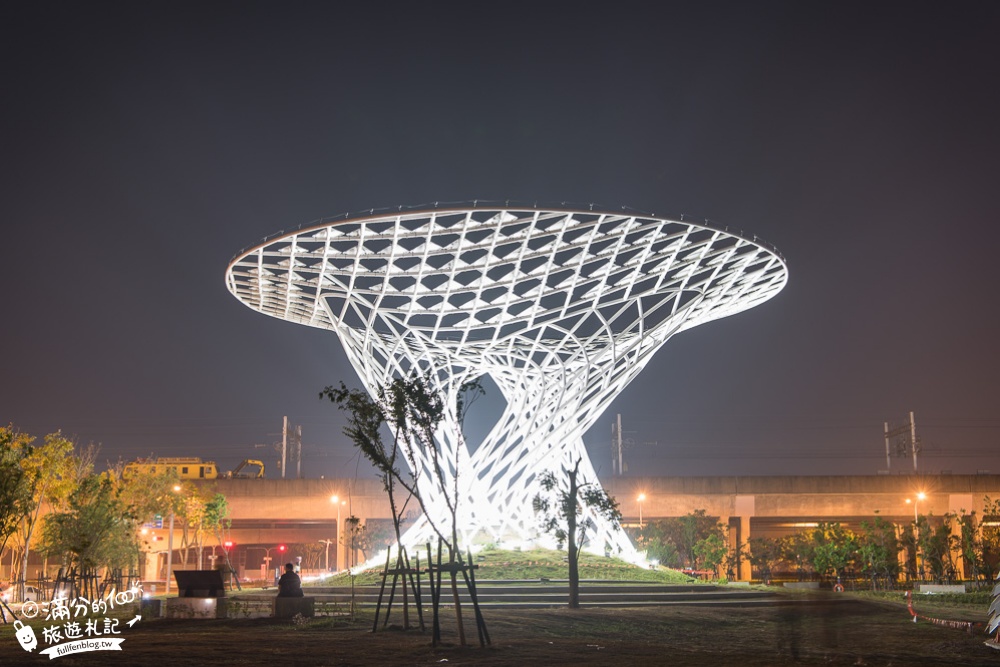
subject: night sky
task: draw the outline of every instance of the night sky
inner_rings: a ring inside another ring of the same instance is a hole
[[[998,2],[675,3],[650,13],[641,4],[579,3],[518,4],[23,2],[0,9],[0,59],[3,63],[0,134],[3,308],[0,420],[39,436],[55,430],[101,446],[101,459],[201,455],[228,469],[247,456],[273,462],[283,414],[303,427],[307,477],[370,475],[341,433],[342,417],[317,392],[341,380],[360,387],[334,334],[258,315],[229,295],[222,280],[229,259],[262,237],[330,215],[390,206],[481,199],[621,205],[667,217],[685,214],[745,230],[775,245],[789,261],[789,285],[776,298],[748,312],[695,328],[672,339],[586,436],[596,468],[609,475],[611,423],[618,411],[633,445],[625,454],[632,474],[874,474],[885,467],[883,424],[915,412],[923,472],[1000,472],[1000,318],[995,265],[1000,239],[1000,10]],[[486,401],[471,423],[473,437],[492,411]],[[893,459],[892,471],[913,470],[909,459]]]

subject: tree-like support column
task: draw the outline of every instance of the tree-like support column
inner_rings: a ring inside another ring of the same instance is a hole
[[[414,371],[427,376],[452,407],[464,382],[488,374],[507,400],[503,414],[482,443],[464,443],[454,414],[449,412],[436,435],[448,488],[458,495],[459,529],[466,540],[483,531],[494,541],[531,540],[538,536],[531,504],[542,472],[579,465],[583,482],[598,479],[584,447],[583,435],[672,334],[744,310],[773,297],[788,280],[784,261],[772,248],[729,230],[626,212],[476,206],[393,211],[319,222],[248,249],[232,260],[226,277],[229,290],[246,305],[265,314],[338,332],[351,363],[370,392]],[[432,459],[410,443],[409,453],[431,518],[448,516],[443,491],[433,482]],[[634,547],[622,532],[598,520],[588,546],[594,551],[610,550],[634,558]],[[420,543],[431,535],[427,521],[420,521],[407,533],[406,542]]]

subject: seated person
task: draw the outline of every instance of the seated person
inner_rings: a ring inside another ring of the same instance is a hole
[[[285,573],[279,578],[278,587],[278,597],[304,597],[301,585],[301,580],[292,563],[285,564]]]

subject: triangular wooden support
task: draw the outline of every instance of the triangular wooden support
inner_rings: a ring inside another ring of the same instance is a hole
[[[400,547],[397,551],[397,555],[395,567],[390,568],[391,556],[391,549],[387,554],[386,561],[382,574],[382,581],[376,606],[372,632],[377,632],[386,588],[391,575],[392,579],[388,599],[385,606],[385,613],[382,623],[383,629],[387,627],[396,592],[397,584],[401,582],[403,611],[403,624],[404,630],[410,629],[409,612],[409,595],[412,590],[419,621],[420,630],[424,631],[424,626],[419,584],[419,561],[416,569],[410,568],[408,555],[404,547]]]
[[[448,573],[451,585],[456,615],[456,620],[460,644],[465,646],[466,642],[456,575],[461,575],[473,606],[478,638],[481,648],[492,643],[479,605],[475,582],[474,570],[479,566],[472,564],[471,550],[468,555],[468,562],[464,561],[461,552],[449,552],[449,562],[443,562],[443,542],[439,540],[436,565],[432,560],[427,569],[431,590],[433,617],[433,626],[432,645],[437,646],[441,641],[439,612],[442,588],[442,573]],[[431,556],[431,546],[427,544],[429,561]]]

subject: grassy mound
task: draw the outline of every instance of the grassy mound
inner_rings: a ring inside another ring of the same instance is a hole
[[[512,551],[492,549],[472,555],[478,566],[475,575],[477,580],[564,580],[568,578],[568,568],[565,552],[542,549],[526,551]],[[678,571],[666,568],[643,568],[612,557],[603,557],[583,552],[580,559],[580,580],[596,580],[629,581],[672,584],[692,582],[691,578]],[[350,575],[343,573],[314,582],[307,583],[306,586],[331,586],[350,585]],[[360,573],[354,580],[355,585],[375,584],[381,581],[381,567]],[[420,559],[421,569],[427,565],[424,557]]]

